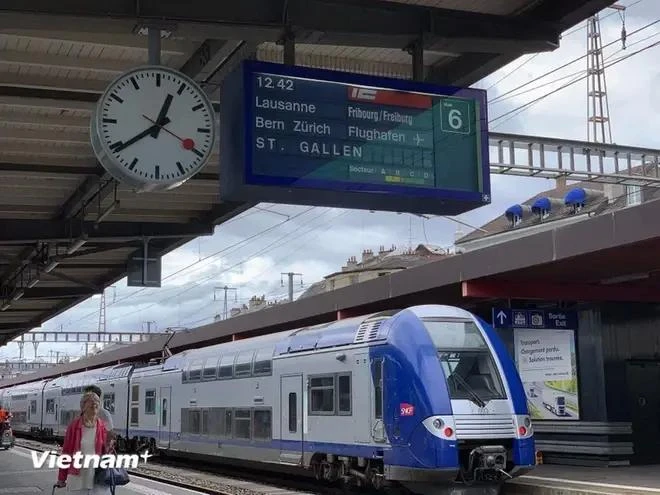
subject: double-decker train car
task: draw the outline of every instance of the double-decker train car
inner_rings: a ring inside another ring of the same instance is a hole
[[[38,434],[41,430],[43,398],[43,389],[47,382],[46,380],[39,381],[22,384],[12,388],[8,391],[10,410],[12,414],[12,428],[15,433],[23,433]]]
[[[126,364],[70,376],[66,386],[54,384],[66,376],[41,386],[45,397],[53,390],[71,388],[70,399],[79,401],[83,384],[95,383],[103,389],[103,402],[109,409],[111,393],[114,425],[127,449],[144,448],[186,458],[201,456],[226,464],[245,463],[267,469],[274,466],[306,469],[322,480],[343,480],[379,488],[395,485],[422,494],[454,483],[476,484],[498,487],[503,481],[531,470],[535,464],[535,448],[525,392],[512,360],[490,325],[461,309],[436,304],[385,312],[184,351],[156,364],[144,366]],[[65,394],[53,396],[62,411]]]
[[[42,436],[59,438],[63,437],[67,426],[80,411],[80,400],[84,387],[91,385],[97,385],[102,392],[101,400],[103,408],[109,412],[112,418],[115,432],[123,441],[126,437],[126,426],[128,395],[128,379],[135,365],[128,363],[118,365],[61,376],[48,382],[45,387],[43,395],[44,411],[42,417],[41,432]]]

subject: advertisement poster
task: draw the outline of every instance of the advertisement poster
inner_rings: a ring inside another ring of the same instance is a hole
[[[529,411],[533,420],[579,420],[578,380],[575,341],[575,332],[577,328],[577,315],[573,312],[537,310],[518,310],[506,308],[495,308],[493,312],[493,323],[495,328],[513,330],[513,348],[515,361],[527,398]]]
[[[579,408],[574,330],[567,330],[514,328],[515,359],[527,397],[532,419],[575,420],[579,419]]]

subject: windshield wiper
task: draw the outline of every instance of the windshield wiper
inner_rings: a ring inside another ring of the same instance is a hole
[[[474,389],[471,387],[469,385],[461,375],[453,373],[449,376],[454,379],[458,381],[465,390],[472,398],[475,403],[480,407],[485,407],[487,402],[484,402]]]

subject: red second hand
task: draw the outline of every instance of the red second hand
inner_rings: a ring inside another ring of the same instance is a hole
[[[192,150],[195,145],[194,141],[190,138],[183,139],[174,133],[162,126],[157,124],[155,121],[145,115],[142,116],[159,127],[166,132],[170,134],[180,140],[184,149],[188,150]]]

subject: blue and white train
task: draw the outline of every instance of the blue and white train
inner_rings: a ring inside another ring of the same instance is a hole
[[[495,486],[535,468],[535,450],[533,432],[522,382],[504,345],[488,323],[461,309],[437,304],[379,313],[186,351],[155,364],[122,364],[0,390],[0,400],[13,411],[15,431],[60,438],[79,407],[80,394],[84,386],[95,383],[103,390],[102,404],[113,416],[115,431],[126,451],[147,448],[188,458],[197,455],[230,464],[238,462],[258,465],[262,468],[292,466],[313,472],[320,479],[345,481],[378,488],[397,486],[418,493],[455,483]]]

